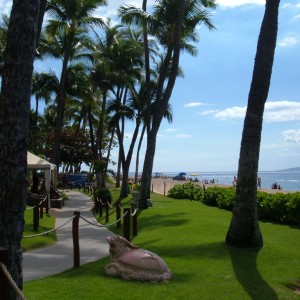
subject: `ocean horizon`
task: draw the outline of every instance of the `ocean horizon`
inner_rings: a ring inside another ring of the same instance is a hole
[[[300,191],[300,171],[261,171],[257,174],[262,178],[261,185],[263,189],[270,189],[274,183],[276,183],[281,186],[282,189],[290,191]],[[216,183],[228,185],[232,185],[233,177],[238,175],[236,171],[220,172],[186,172],[182,171],[176,172],[169,172],[153,172],[153,177],[157,176],[169,178],[173,178],[180,173],[186,173],[185,177],[194,179],[196,178],[200,181],[208,180],[209,183],[212,179]],[[134,172],[129,172],[129,176],[132,177],[134,176]]]

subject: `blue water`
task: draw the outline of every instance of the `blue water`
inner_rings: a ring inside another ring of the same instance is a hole
[[[263,171],[258,173],[262,180],[261,182],[262,188],[270,189],[273,183],[279,184],[284,190],[300,191],[300,172],[281,172],[277,171],[271,172],[265,172]],[[194,179],[196,177],[201,181],[204,181],[206,178],[209,182],[214,179],[216,183],[230,185],[232,185],[233,178],[238,172],[190,172],[192,173],[187,172],[185,177],[190,177]],[[180,172],[163,172],[162,174],[163,176],[172,177],[176,176]],[[195,177],[190,175],[194,173],[200,174]]]

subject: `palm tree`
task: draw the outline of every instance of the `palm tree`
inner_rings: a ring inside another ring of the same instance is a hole
[[[99,6],[106,5],[106,0],[72,0],[68,1],[62,0],[50,0],[47,5],[46,9],[50,16],[55,19],[50,20],[47,26],[48,31],[55,35],[58,32],[64,27],[65,33],[65,42],[63,54],[63,61],[57,100],[57,124],[55,133],[56,137],[51,159],[58,167],[60,160],[59,158],[60,154],[61,132],[63,124],[64,104],[65,84],[68,64],[71,58],[72,52],[78,43],[75,43],[75,37],[78,30],[86,30],[90,27],[95,25],[98,26],[103,26],[103,21],[99,18],[91,16]]]
[[[56,76],[52,70],[50,73],[40,73],[34,72],[32,80],[32,94],[35,95],[36,104],[35,111],[35,120],[33,126],[33,152],[37,154],[36,152],[37,150],[36,146],[37,146],[36,142],[37,127],[38,113],[39,101],[43,99],[47,105],[51,99],[52,94],[57,94],[58,82],[58,80]]]
[[[25,0],[21,2],[17,1],[13,1],[7,35],[8,36],[3,68],[1,89],[0,104],[1,108],[0,113],[0,163],[1,167],[0,196],[0,247],[8,248],[8,270],[16,284],[22,289],[23,284],[22,271],[22,251],[21,242],[23,234],[24,224],[24,212],[26,204],[27,147],[29,122],[31,86],[36,40],[36,29],[39,10],[39,1]],[[11,287],[7,299],[16,299],[15,293]]]
[[[268,95],[275,51],[278,27],[278,13],[280,0],[266,1],[265,12],[260,31],[257,48],[251,86],[248,99],[248,104],[245,118],[240,151],[237,185],[235,201],[231,223],[226,238],[226,242],[234,245],[248,247],[262,247],[263,241],[259,226],[257,212],[257,177],[263,116],[265,103]]]
[[[148,208],[147,200],[150,196],[150,189],[157,134],[163,117],[167,108],[175,83],[178,72],[180,52],[184,50],[196,55],[195,48],[187,43],[190,41],[197,41],[196,29],[196,25],[203,23],[210,29],[214,29],[207,12],[207,8],[216,8],[215,1],[183,0],[159,0],[156,4],[152,15],[148,14],[144,6],[142,10],[131,6],[121,6],[119,10],[123,22],[140,24],[147,27],[147,32],[156,37],[158,41],[165,51],[162,66],[158,75],[156,98],[153,105],[153,118],[150,120],[148,116],[147,146],[142,176],[142,179],[140,208]],[[149,106],[149,94],[148,94],[147,102]],[[147,85],[149,89],[149,81]]]

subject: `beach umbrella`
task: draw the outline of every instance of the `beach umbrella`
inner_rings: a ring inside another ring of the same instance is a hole
[[[196,173],[191,173],[190,175],[194,177],[194,179],[196,175],[197,176],[200,174]]]

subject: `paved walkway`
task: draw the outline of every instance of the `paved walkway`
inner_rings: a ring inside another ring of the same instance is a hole
[[[23,276],[24,282],[42,278],[62,272],[73,267],[73,250],[72,227],[72,220],[57,231],[57,242],[55,245],[23,253]],[[87,223],[80,218],[79,225],[80,265],[97,260],[109,255],[109,247],[105,237],[115,235],[104,227],[100,228]],[[80,211],[81,216],[90,222],[97,223],[92,213],[93,203],[90,198],[79,192],[70,191],[66,193],[69,197],[62,209],[51,209],[50,213],[56,216],[56,228],[63,224],[74,215],[74,211]]]

